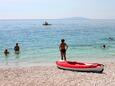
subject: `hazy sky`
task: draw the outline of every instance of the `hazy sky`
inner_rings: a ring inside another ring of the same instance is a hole
[[[48,18],[59,18],[74,17],[78,17],[95,18],[101,18],[109,19],[107,18],[115,19],[115,0],[0,0],[0,19],[31,19]]]

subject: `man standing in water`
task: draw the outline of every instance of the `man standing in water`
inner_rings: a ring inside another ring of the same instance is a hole
[[[20,48],[17,42],[16,45],[14,48],[15,54],[19,54],[20,52]]]
[[[63,60],[63,58],[66,62],[66,50],[68,49],[68,45],[66,44],[64,39],[61,39],[61,43],[59,47],[61,55],[61,60]]]

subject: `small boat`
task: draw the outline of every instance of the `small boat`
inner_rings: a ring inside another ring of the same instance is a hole
[[[47,23],[49,22],[47,22],[46,20],[45,23],[43,25],[47,26],[48,25],[52,25]]]
[[[91,72],[97,72],[102,73],[104,69],[104,65],[103,64],[95,63],[85,63],[73,61],[64,61],[60,60],[62,61],[56,61],[56,64],[58,68],[62,69],[73,70],[78,71]]]

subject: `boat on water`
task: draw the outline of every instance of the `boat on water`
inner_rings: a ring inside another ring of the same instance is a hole
[[[45,23],[43,25],[47,26],[52,24],[49,24],[46,20]]]
[[[103,64],[95,63],[85,63],[74,61],[64,61],[60,60],[62,61],[56,61],[56,63],[57,67],[61,69],[72,70],[76,71],[89,72],[95,72],[102,73],[104,69],[104,65]]]

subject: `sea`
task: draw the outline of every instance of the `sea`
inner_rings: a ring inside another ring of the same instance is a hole
[[[25,66],[42,65],[55,64],[55,61],[60,60],[60,56],[59,45],[61,43],[61,39],[65,39],[66,44],[69,46],[67,52],[67,60],[72,61],[91,62],[101,62],[115,61],[115,19],[47,19],[47,22],[52,25],[46,25],[48,26],[41,25],[44,23],[44,19],[11,19],[7,20],[0,20],[0,66]],[[18,55],[14,53],[14,47],[16,43],[19,43],[20,49],[20,54],[18,54]],[[7,48],[10,53],[6,57],[4,54],[4,50]],[[106,45],[105,49],[102,45]]]

